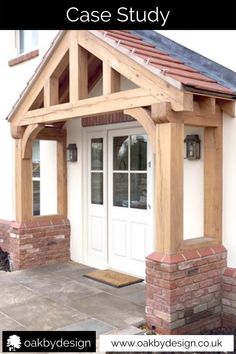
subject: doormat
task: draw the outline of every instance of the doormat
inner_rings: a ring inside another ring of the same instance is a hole
[[[104,270],[95,271],[85,274],[84,277],[109,285],[113,286],[114,287],[119,288],[138,283],[143,281],[143,279],[132,276],[118,272],[108,269]]]

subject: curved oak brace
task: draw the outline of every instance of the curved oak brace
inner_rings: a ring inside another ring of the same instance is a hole
[[[32,142],[36,137],[39,132],[44,128],[44,126],[39,124],[31,124],[33,125],[28,125],[24,133],[22,140],[22,159],[30,159],[32,155]]]
[[[144,128],[148,136],[150,144],[151,144],[152,150],[155,155],[156,151],[156,127],[154,122],[147,110],[143,108],[134,108],[130,109],[124,110],[124,114],[130,115],[131,116],[137,120]]]

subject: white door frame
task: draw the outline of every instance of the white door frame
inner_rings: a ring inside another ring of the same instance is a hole
[[[108,195],[110,191],[107,191],[111,188],[110,183],[107,187],[108,179],[108,137],[109,133],[119,131],[121,135],[132,134],[136,131],[146,134],[144,128],[140,126],[140,124],[136,122],[129,122],[127,123],[112,124],[101,126],[95,126],[83,128],[83,181],[82,185],[84,190],[83,195],[83,236],[82,234],[83,242],[83,258],[82,263],[100,269],[108,268],[109,264],[105,261],[99,264],[91,263],[88,259],[88,198],[91,198],[88,192],[88,183],[89,161],[88,157],[89,153],[88,145],[91,137],[104,137],[104,196],[105,216],[107,221],[106,244],[105,254],[108,261],[108,224],[109,220],[108,213]],[[154,236],[155,232],[154,213],[155,208],[154,201],[154,186],[155,164],[155,160],[150,147],[150,142],[148,145],[148,167],[148,187],[147,204],[152,206],[149,212],[150,215],[148,224],[150,229],[149,233],[151,241],[148,245],[147,255],[154,250]]]

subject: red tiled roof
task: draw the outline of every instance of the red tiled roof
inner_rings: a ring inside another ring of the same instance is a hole
[[[223,94],[234,94],[234,91],[220,84],[216,81],[202,73],[188,66],[183,62],[173,57],[167,53],[160,50],[153,45],[145,42],[144,40],[137,35],[132,34],[127,31],[121,30],[109,30],[105,31],[102,31],[107,37],[119,42],[119,45],[128,49],[129,49],[132,54],[142,58],[149,64],[161,70],[163,74],[176,80],[180,82],[184,85],[194,88]]]

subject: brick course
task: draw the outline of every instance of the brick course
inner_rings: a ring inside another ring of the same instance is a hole
[[[102,115],[97,115],[95,116],[82,118],[82,126],[84,127],[101,125],[112,124],[126,122],[135,121],[135,119],[128,115],[125,115],[121,112],[115,112],[111,113]]]
[[[166,256],[156,252],[147,257],[146,266],[147,297],[146,304],[146,319],[149,327],[155,326],[158,332],[164,334],[171,333],[175,334],[182,333],[198,333],[202,330],[207,329],[211,329],[220,326],[221,322],[222,302],[222,285],[223,273],[226,268],[226,249],[222,246],[217,246],[206,248],[183,252],[182,254],[171,256]],[[235,279],[235,298],[232,294],[228,296],[227,300],[232,302],[235,307],[235,315],[236,313],[236,277]]]
[[[5,251],[9,252],[13,261],[14,269],[21,269],[30,268],[51,263],[68,261],[70,258],[70,224],[68,219],[59,217],[46,220],[41,220],[30,222],[20,223],[0,220],[0,246]]]

